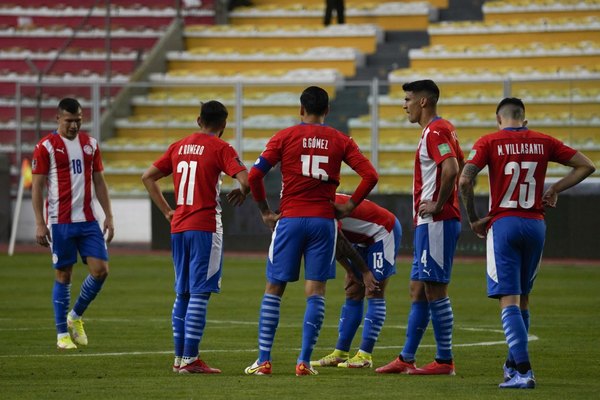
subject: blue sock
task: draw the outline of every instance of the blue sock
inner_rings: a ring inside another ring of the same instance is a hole
[[[523,310],[522,308],[521,313],[525,327],[527,332],[529,331],[530,321],[530,314],[528,309]],[[509,349],[507,360],[508,358],[508,361],[514,363],[514,358]]]
[[[437,352],[435,358],[439,360],[450,360],[453,358],[452,351],[452,332],[454,319],[450,299],[447,297],[430,303],[432,325],[434,330],[434,335],[437,346]]]
[[[258,340],[259,350],[259,363],[271,360],[271,351],[280,316],[281,297],[269,294],[264,294],[261,306],[259,320],[259,336]]]
[[[177,357],[182,357],[184,352],[185,326],[185,318],[190,297],[189,293],[184,294],[177,294],[174,303],[172,313],[172,323],[174,346],[174,355]]]
[[[336,346],[336,349],[349,352],[352,341],[361,322],[363,316],[364,302],[361,300],[358,301],[350,299],[346,299],[345,303],[341,309],[338,331],[338,338]]]
[[[529,362],[527,330],[520,310],[518,306],[512,305],[503,309],[501,315],[503,327],[510,353],[514,358],[515,363],[518,364],[526,362]]]
[[[325,309],[325,299],[323,296],[313,295],[306,299],[307,304],[304,319],[302,341],[302,347],[300,355],[297,361],[298,363],[303,362],[310,363],[312,352],[318,338],[324,317]]]
[[[92,275],[88,275],[82,284],[79,296],[73,308],[73,310],[78,316],[82,316],[85,311],[89,305],[95,298],[100,291],[104,283],[105,279],[99,280],[95,279]]]
[[[363,327],[362,340],[359,349],[367,353],[372,353],[375,343],[377,340],[383,326],[386,316],[386,301],[382,298],[368,298],[367,312],[365,318]]]
[[[408,323],[405,343],[403,349],[400,354],[405,361],[411,361],[415,360],[416,352],[430,319],[429,303],[425,301],[420,301],[418,302],[413,302],[411,308],[408,319]]]
[[[67,315],[70,303],[70,298],[71,284],[65,284],[55,281],[53,288],[52,297],[54,309],[56,329],[58,334],[66,333],[68,332],[67,325]]]
[[[206,320],[206,311],[208,303],[210,297],[210,293],[203,293],[201,294],[191,294],[190,297],[185,318],[185,332],[183,356],[185,358],[193,358],[199,355],[199,345],[202,338]]]

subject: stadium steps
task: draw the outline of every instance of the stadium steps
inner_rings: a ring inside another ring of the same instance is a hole
[[[427,2],[383,2],[381,3],[347,3],[345,10],[346,23],[353,24],[375,23],[385,30],[419,30],[426,29],[431,14],[438,10]],[[324,11],[322,4],[272,4],[237,8],[229,14],[229,24],[234,25],[241,25],[252,24],[256,25],[273,23],[275,17],[279,24],[288,25],[322,26]]]
[[[482,4],[486,1],[482,0],[447,0],[448,4],[439,10],[439,21],[481,21],[483,18]]]

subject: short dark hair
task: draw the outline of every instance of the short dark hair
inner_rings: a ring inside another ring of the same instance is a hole
[[[507,106],[511,106],[507,111],[507,115],[515,119],[524,119],[525,113],[525,107],[523,102],[521,99],[513,97],[507,97],[500,101],[498,105],[496,111],[497,115],[503,107]]]
[[[413,82],[403,83],[402,89],[406,92],[416,92],[414,93],[422,92],[426,93],[428,97],[432,98],[436,104],[440,94],[440,90],[434,81],[430,80],[418,80]]]
[[[200,113],[200,122],[202,126],[207,127],[213,128],[218,127],[224,124],[228,116],[228,112],[225,106],[221,102],[214,100],[202,103]]]
[[[300,100],[301,104],[309,115],[313,115],[322,116],[326,114],[329,104],[329,98],[327,92],[323,89],[319,87],[315,86],[310,86],[303,91],[301,95]]]
[[[72,114],[78,114],[82,108],[80,104],[76,99],[72,98],[64,98],[59,102],[58,107],[58,112],[65,111]]]

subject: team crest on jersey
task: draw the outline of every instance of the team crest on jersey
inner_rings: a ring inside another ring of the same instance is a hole
[[[93,151],[93,147],[88,144],[86,144],[83,148],[84,153],[88,155],[92,155]]]

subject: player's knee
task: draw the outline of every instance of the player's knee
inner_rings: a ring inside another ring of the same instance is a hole
[[[90,276],[91,274],[93,278],[97,280],[104,280],[108,277],[109,271],[109,269],[108,264],[105,264],[96,269],[90,271]]]

